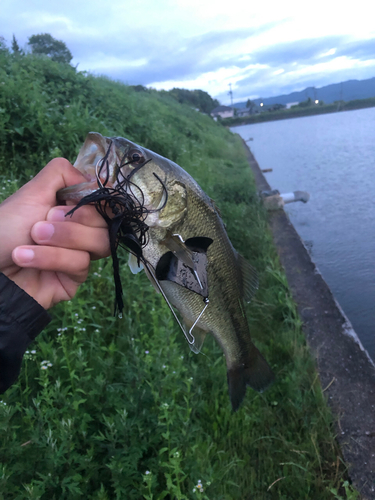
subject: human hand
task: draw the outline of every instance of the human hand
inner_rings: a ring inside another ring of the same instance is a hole
[[[58,158],[53,160],[30,181],[19,190],[0,204],[0,271],[13,281],[46,309],[63,300],[69,300],[74,296],[80,284],[87,278],[90,260],[106,257],[110,254],[108,232],[106,223],[93,206],[85,206],[76,211],[71,218],[63,216],[73,207],[56,206],[56,193],[59,189],[86,181],[82,174],[65,159]]]

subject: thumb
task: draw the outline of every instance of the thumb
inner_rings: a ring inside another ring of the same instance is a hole
[[[55,158],[48,163],[32,180],[29,184],[34,189],[39,186],[44,190],[48,185],[48,190],[55,193],[62,188],[87,181],[87,179],[67,160],[63,158]]]

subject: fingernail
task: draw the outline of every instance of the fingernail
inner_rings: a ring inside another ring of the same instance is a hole
[[[56,209],[51,211],[48,217],[48,220],[53,221],[58,221],[60,222],[66,220],[65,214],[67,213],[63,210],[61,209]]]
[[[35,255],[34,251],[30,249],[18,248],[17,247],[14,251],[14,256],[18,263],[23,264],[29,263],[34,259]]]
[[[39,242],[45,241],[49,241],[54,233],[55,229],[53,225],[48,223],[43,222],[41,223],[36,224],[34,231],[35,232],[35,236],[38,238]]]

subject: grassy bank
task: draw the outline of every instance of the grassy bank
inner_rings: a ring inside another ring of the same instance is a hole
[[[361,99],[324,105],[312,105],[308,107],[295,107],[288,109],[282,109],[270,112],[266,111],[258,114],[245,117],[240,117],[228,118],[221,121],[222,125],[229,126],[242,125],[270,121],[316,115],[323,114],[360,109],[371,107],[375,107],[375,98],[367,98],[365,99]]]
[[[110,260],[94,263],[90,277],[73,301],[54,307],[52,324],[37,338],[26,357],[19,382],[6,392],[0,405],[0,496],[9,499],[131,499],[289,500],[342,498],[334,491],[344,492],[345,471],[334,439],[331,416],[301,330],[301,324],[273,246],[265,214],[259,203],[240,138],[207,117],[156,91],[138,92],[117,82],[76,72],[72,67],[33,57],[16,57],[4,51],[0,55],[0,140],[0,198],[7,196],[57,154],[73,160],[88,131],[125,136],[173,160],[190,172],[220,207],[233,245],[259,270],[260,289],[247,311],[253,339],[275,371],[276,383],[262,395],[249,389],[242,408],[234,415],[230,410],[223,353],[210,337],[199,356],[190,352],[169,311],[143,274],[132,276],[122,255],[125,311],[121,320],[112,316],[114,291]],[[348,486],[349,498],[356,498]]]

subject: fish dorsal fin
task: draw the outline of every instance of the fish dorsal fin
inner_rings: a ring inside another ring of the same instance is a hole
[[[206,336],[208,332],[196,326],[195,326],[192,331],[191,333],[194,337],[195,341],[191,345],[189,342],[189,346],[192,352],[196,353],[194,354],[199,354],[203,345]],[[184,322],[184,327],[186,332],[188,332],[191,327],[187,326],[186,322]]]
[[[258,276],[257,272],[254,267],[249,264],[245,258],[238,254],[238,260],[241,272],[242,284],[242,288],[243,298],[246,302],[250,302],[252,298],[255,294],[258,288],[259,284]]]

